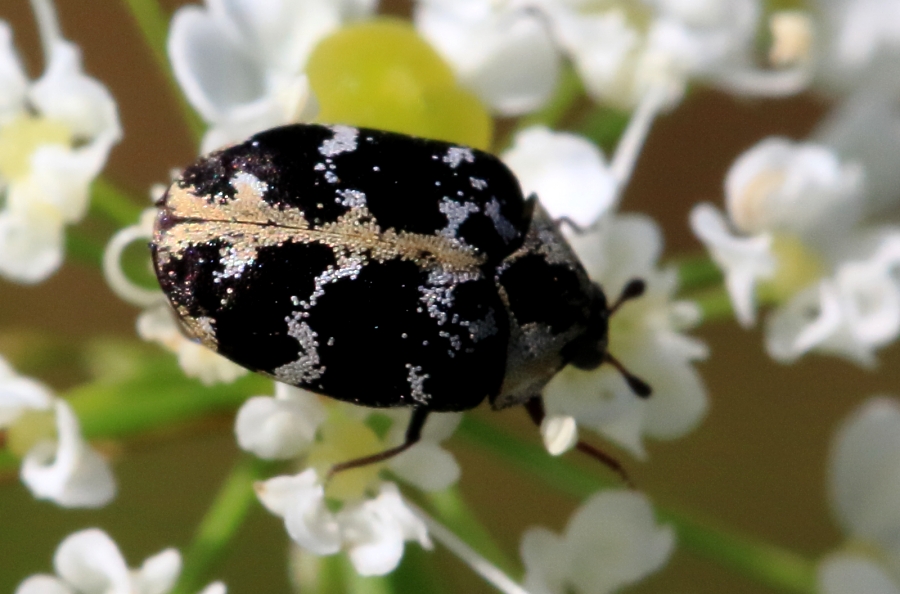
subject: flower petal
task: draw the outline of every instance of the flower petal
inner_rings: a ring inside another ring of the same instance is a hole
[[[61,40],[57,40],[52,43],[48,66],[45,72],[30,89],[30,99],[42,116],[64,122],[77,138],[92,140],[102,136],[109,145],[121,137],[116,104],[106,87],[83,73],[79,49],[75,44]]]
[[[285,519],[285,525],[290,537],[302,547],[315,554],[322,555],[334,554],[341,549],[341,538],[339,526],[333,515],[326,508],[324,498],[324,488],[319,481],[314,469],[308,469],[302,473],[294,476],[280,476],[256,484],[257,497],[269,510]]]
[[[549,99],[557,83],[560,63],[560,55],[539,17],[532,12],[515,7],[511,9],[489,7],[488,3],[477,0],[463,1],[430,0],[417,3],[414,18],[417,29],[453,66],[464,85],[470,88],[495,111],[503,115],[517,115],[537,109]]]
[[[383,483],[378,497],[364,502],[359,506],[339,513],[342,534],[346,544],[351,561],[360,575],[384,575],[395,569],[402,557],[405,539],[415,539],[425,548],[431,548],[432,544],[428,536],[425,524],[404,504],[397,488],[393,483]]]
[[[319,425],[325,418],[325,410],[315,395],[307,391],[277,383],[276,390],[280,390],[279,397],[274,398],[259,396],[251,398],[244,403],[238,412],[235,423],[235,430],[240,447],[264,459],[287,459],[297,455],[312,443]]]
[[[17,282],[31,284],[43,281],[59,267],[63,258],[63,223],[61,215],[57,211],[44,208],[25,211],[11,211],[7,209],[0,211],[0,273]]]
[[[833,510],[845,532],[851,536],[876,543],[896,553],[900,553],[900,463],[900,405],[894,398],[871,398],[846,419],[835,435],[830,456],[829,492]]]
[[[516,134],[512,147],[501,156],[518,178],[526,196],[535,193],[552,218],[567,217],[580,226],[589,226],[607,210],[611,207],[615,191],[615,183],[600,151],[594,144],[583,138],[569,133],[555,132],[540,126],[534,126]]]
[[[648,499],[641,494],[633,492],[614,492],[606,491],[593,496],[573,515],[568,524],[565,537],[570,551],[573,556],[571,582],[579,592],[613,592],[627,585],[635,583],[664,566],[675,548],[675,535],[672,527],[656,525],[653,509]]]
[[[28,85],[28,81],[12,42],[12,30],[6,22],[0,20],[0,125],[16,117],[24,110]]]
[[[69,584],[81,592],[108,592],[125,593],[131,591],[129,570],[117,546],[106,533],[98,529],[87,529],[68,536],[59,546],[54,557],[54,565],[57,573]]]
[[[886,570],[867,558],[846,554],[834,554],[825,558],[819,565],[817,571],[818,592],[822,594],[856,594],[860,593],[873,594],[900,594],[900,589]]]
[[[13,594],[77,594],[74,590],[54,576],[46,575],[35,575],[29,577],[20,584]]]
[[[53,403],[53,396],[45,386],[31,379],[7,374],[12,372],[4,360],[0,365],[6,368],[0,374],[0,428],[8,427],[25,409],[40,410],[49,409]]]
[[[56,400],[57,444],[42,442],[35,446],[24,458],[21,471],[22,480],[37,498],[51,500],[64,507],[98,507],[107,504],[115,495],[116,489],[115,482],[107,462],[95,452],[83,441],[77,419],[66,401]]]
[[[767,235],[760,235],[752,237],[739,237],[732,234],[722,214],[710,204],[699,204],[692,209],[690,217],[691,228],[710,252],[711,257],[723,271],[726,277],[726,286],[738,320],[745,327],[751,326],[755,320],[755,286],[758,280],[770,278],[774,275],[776,262],[771,252],[771,238]]]
[[[182,565],[181,556],[177,550],[169,548],[145,560],[140,569],[134,574],[134,583],[135,591],[141,594],[166,594],[173,588],[181,572]]]
[[[453,455],[433,441],[427,441],[423,440],[404,452],[392,458],[388,463],[392,472],[404,481],[424,491],[440,491],[456,483],[460,476],[460,468]]]

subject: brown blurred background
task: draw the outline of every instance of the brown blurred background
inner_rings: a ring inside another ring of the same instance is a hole
[[[650,444],[650,459],[642,464],[621,454],[636,481],[656,502],[700,513],[729,528],[814,557],[838,545],[841,539],[828,511],[825,489],[825,464],[832,431],[840,419],[870,394],[899,392],[900,347],[884,349],[878,372],[866,372],[838,359],[813,356],[787,368],[772,361],[763,353],[761,332],[740,330],[731,320],[704,326],[697,334],[709,343],[712,355],[700,368],[711,396],[710,414],[700,428],[678,442]],[[52,571],[52,553],[65,534],[91,526],[103,527],[120,545],[132,566],[168,545],[185,549],[198,521],[237,455],[229,418],[163,439],[127,444],[115,468],[121,494],[108,508],[98,511],[65,511],[33,499],[13,476],[0,481],[0,591],[11,591],[27,574]],[[714,92],[699,91],[674,112],[657,121],[624,200],[623,210],[649,213],[665,230],[668,257],[700,253],[700,246],[687,229],[689,207],[701,200],[720,202],[723,176],[734,157],[763,137],[774,134],[800,139],[807,135],[828,106],[810,96],[778,101],[739,101]],[[192,161],[196,152],[170,92],[121,1],[57,0],[64,35],[81,46],[87,72],[106,83],[118,101],[125,137],[112,153],[106,175],[143,201],[151,184],[168,180],[169,170]],[[23,287],[0,281],[0,344],[14,344],[18,337],[51,334],[75,343],[97,336],[133,337],[136,311],[113,296],[96,269],[70,262],[61,272],[37,287]],[[450,440],[464,470],[460,488],[508,551],[517,551],[519,535],[527,525],[539,523],[559,531],[577,503],[508,470],[496,460]],[[285,537],[282,522],[257,508],[243,529],[232,553],[214,574],[228,584],[230,593],[289,592],[285,572]],[[751,594],[770,590],[681,551],[665,570],[630,592]],[[3,0],[0,17],[13,25],[15,42],[32,77],[42,69],[39,42],[27,0]],[[439,551],[452,579],[450,591],[489,592],[468,570]],[[538,440],[523,411],[511,410],[496,415],[485,409],[472,413]],[[67,388],[67,375],[61,372],[43,377],[57,388]],[[394,2],[387,8],[401,14],[409,5]],[[181,3],[169,0],[162,3],[169,14]]]

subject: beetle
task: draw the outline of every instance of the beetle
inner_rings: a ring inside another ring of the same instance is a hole
[[[523,403],[537,424],[543,417],[542,388],[566,364],[590,370],[605,362],[615,366],[638,396],[649,396],[650,386],[626,371],[607,350],[608,317],[624,302],[643,293],[644,282],[633,279],[614,303],[609,304],[601,286],[591,281],[561,232],[533,195],[525,199],[515,176],[499,159],[482,151],[450,143],[365,128],[296,124],[264,131],[239,144],[208,154],[184,170],[159,201],[151,249],[156,275],[187,334],[236,363],[274,379],[344,401],[372,407],[409,406],[413,411],[403,444],[380,453],[335,465],[331,473],[387,459],[416,443],[429,412],[469,410],[487,399],[495,410]],[[581,446],[621,472],[614,460]]]

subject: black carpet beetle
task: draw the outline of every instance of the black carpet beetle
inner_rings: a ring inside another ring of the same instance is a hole
[[[298,124],[261,132],[242,143],[207,155],[186,169],[160,200],[151,249],[158,280],[188,334],[236,363],[280,381],[341,400],[372,407],[414,407],[405,442],[396,448],[334,466],[333,472],[386,459],[415,444],[429,412],[470,410],[487,398],[495,410],[523,403],[538,424],[543,416],[541,390],[567,364],[590,370],[605,362],[615,365],[638,396],[648,396],[651,388],[625,370],[607,351],[608,318],[622,302],[643,293],[643,282],[633,280],[611,306],[601,288],[589,278],[557,227],[533,196],[525,200],[515,176],[493,155],[453,144],[363,128]],[[593,453],[617,469],[616,462]]]

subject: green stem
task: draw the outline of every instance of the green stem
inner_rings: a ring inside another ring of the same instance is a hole
[[[683,296],[683,298],[694,302],[701,308],[704,323],[722,321],[730,319],[734,319],[734,311],[732,306],[730,297],[725,288],[721,286],[714,288],[696,292]]]
[[[126,6],[131,13],[160,71],[166,78],[179,106],[185,123],[190,131],[193,138],[199,141],[203,134],[205,125],[187,101],[180,88],[169,65],[167,51],[168,20],[156,0],[124,0]]]
[[[815,563],[797,554],[752,538],[731,533],[672,510],[660,511],[660,517],[676,529],[682,547],[693,554],[732,568],[749,578],[780,591],[801,594],[812,594],[815,590]],[[551,457],[540,445],[522,440],[506,431],[497,428],[466,414],[457,434],[470,443],[501,458],[507,463],[538,478],[560,491],[582,500],[598,490],[609,486],[610,482],[580,468],[568,460]]]
[[[695,255],[679,258],[673,262],[678,269],[679,281],[679,289],[682,293],[722,285],[724,278],[719,267],[706,255]]]
[[[271,465],[248,456],[240,459],[222,485],[211,506],[200,523],[196,536],[185,554],[183,570],[178,585],[174,591],[177,594],[195,594],[209,579],[209,574],[215,563],[221,559],[229,544],[238,532],[256,498],[253,487],[254,482],[262,478]]]
[[[101,176],[94,180],[91,190],[91,205],[92,211],[120,227],[134,224],[138,219],[142,211],[141,207],[125,192],[120,189],[107,179]]]
[[[97,239],[78,227],[73,227],[66,230],[65,241],[66,254],[75,260],[90,267],[99,269],[103,254],[104,245],[96,240]]]
[[[443,524],[451,528],[455,534],[485,558],[509,576],[520,575],[521,570],[516,562],[508,556],[496,542],[490,532],[481,522],[475,513],[460,494],[458,487],[454,486],[443,491],[425,494],[424,498],[429,509]]]

